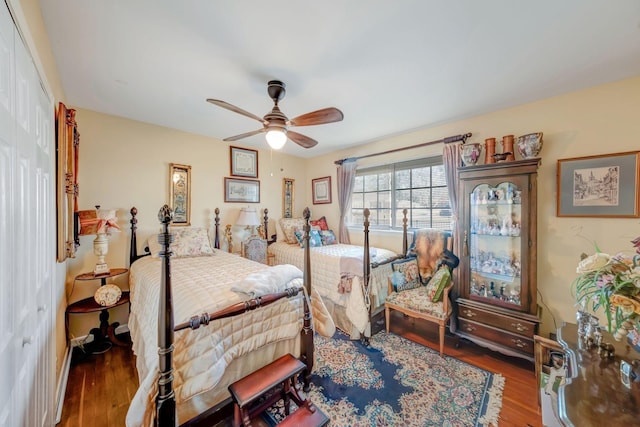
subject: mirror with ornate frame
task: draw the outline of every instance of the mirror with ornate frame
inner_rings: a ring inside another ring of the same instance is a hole
[[[283,178],[283,209],[282,218],[293,218],[294,200],[294,179],[288,178]]]
[[[78,184],[77,180],[78,172],[79,137],[75,118],[76,110],[68,108],[60,101],[56,113],[56,131],[57,167],[56,188],[57,222],[57,261],[62,262],[69,258],[74,258],[79,241],[78,234],[78,222],[76,218],[78,210]]]

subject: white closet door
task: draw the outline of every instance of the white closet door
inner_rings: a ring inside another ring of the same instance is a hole
[[[37,356],[34,391],[31,397],[31,408],[28,413],[35,414],[34,426],[49,426],[54,415],[52,402],[54,397],[55,377],[54,354],[55,356],[55,338],[52,309],[55,261],[56,257],[54,208],[55,204],[55,186],[54,111],[50,101],[43,90],[39,86],[35,99],[35,146],[36,168],[35,180],[36,188],[35,233],[31,242],[35,262],[34,293],[36,309],[36,326],[34,348]]]
[[[15,223],[14,194],[13,188],[15,176],[16,150],[15,124],[14,109],[15,105],[14,50],[14,27],[6,7],[2,6],[0,10],[0,233],[1,237],[0,242],[0,370],[5,376],[0,392],[0,426],[6,427],[19,425],[13,409],[16,399],[13,393],[16,384],[17,346],[14,309],[15,305],[14,289],[15,255],[12,249],[16,243],[13,225]]]
[[[0,7],[0,334],[0,371],[4,377],[0,391],[0,427],[53,425],[55,354],[52,309],[55,259],[54,228],[55,207],[54,190],[55,163],[53,107],[42,87],[34,64],[15,28],[6,6]]]

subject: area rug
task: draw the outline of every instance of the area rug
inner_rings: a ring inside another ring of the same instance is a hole
[[[444,426],[457,427],[496,426],[502,403],[504,376],[488,372],[448,356],[441,357],[433,350],[393,334],[381,332],[373,336],[368,347],[338,332],[330,339],[315,335],[315,364],[309,396],[312,402],[331,418],[330,426]],[[282,419],[282,406],[277,405],[269,410],[270,424]]]

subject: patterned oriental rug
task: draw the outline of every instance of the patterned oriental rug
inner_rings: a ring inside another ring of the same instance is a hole
[[[371,338],[369,347],[364,346],[360,341],[352,341],[337,331],[333,338],[329,339],[316,335],[315,357],[316,361],[312,378],[312,388],[309,393],[311,401],[331,418],[330,426],[441,426],[456,427],[496,425],[501,407],[504,377],[483,370],[448,356],[441,358],[437,352],[396,335],[380,332]],[[268,410],[268,424],[283,418],[282,408],[277,406]]]

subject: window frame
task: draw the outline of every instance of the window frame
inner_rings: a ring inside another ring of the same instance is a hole
[[[350,198],[349,207],[349,212],[347,216],[347,227],[361,226],[362,221],[359,222],[353,218],[362,218],[364,209],[368,207],[371,213],[369,229],[379,231],[402,231],[402,211],[405,207],[398,207],[397,192],[406,190],[410,192],[407,219],[407,225],[409,229],[425,228],[425,226],[416,224],[419,219],[415,218],[414,211],[428,211],[428,227],[440,229],[446,231],[451,231],[451,224],[453,220],[446,182],[446,174],[443,173],[444,184],[434,184],[433,167],[444,167],[443,159],[440,155],[360,168],[356,171],[356,177],[377,176],[376,190],[366,190],[366,184],[363,177],[362,186],[356,191],[355,185]],[[404,170],[412,171],[413,169],[429,167],[429,177],[427,185],[414,185],[414,174],[410,172],[409,177],[409,187],[398,188],[397,177],[397,172]],[[413,207],[413,192],[417,190],[424,190],[428,190],[428,207]],[[434,206],[434,189],[445,189],[447,207]],[[443,217],[448,220],[448,226],[442,226],[442,221],[434,222],[436,210],[449,210],[449,215]],[[390,208],[380,207],[379,195],[388,191],[390,195]],[[380,175],[390,174],[389,189],[380,189]],[[389,210],[389,225],[380,225],[378,213]],[[377,208],[367,206],[366,194],[375,194]],[[361,195],[361,207],[353,208],[355,195]],[[361,212],[359,216],[353,210]]]

